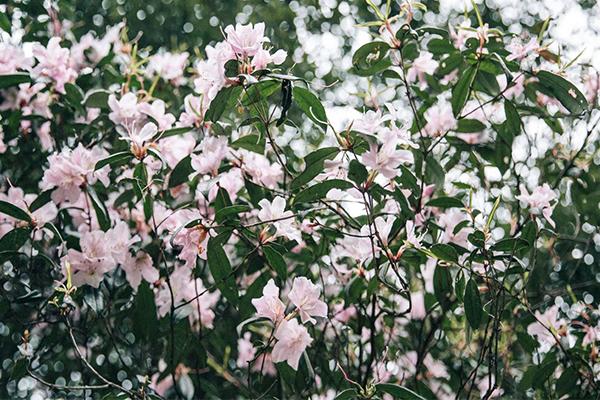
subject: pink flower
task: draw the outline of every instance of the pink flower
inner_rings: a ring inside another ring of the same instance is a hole
[[[200,174],[207,174],[209,173],[215,176],[218,175],[218,169],[222,161],[229,151],[228,142],[226,137],[218,137],[210,136],[204,138],[200,145],[201,154],[198,155],[194,154],[191,157],[191,165],[196,172]]]
[[[296,240],[297,242],[301,242],[301,235],[298,229],[292,224],[293,220],[293,215],[292,211],[285,211],[286,206],[286,202],[284,198],[276,196],[271,203],[266,199],[260,200],[258,204],[261,208],[257,215],[260,221],[272,223],[276,230],[275,236],[284,236],[291,240]]]
[[[133,256],[128,252],[123,263],[121,268],[125,271],[127,280],[134,290],[138,288],[142,280],[142,278],[148,282],[153,283],[159,279],[159,273],[158,269],[154,268],[151,257],[146,253],[139,251],[136,256]]]
[[[212,202],[216,198],[219,188],[224,189],[228,194],[231,201],[234,203],[238,196],[238,192],[244,187],[244,179],[241,170],[238,168],[234,168],[218,176],[218,182],[211,182],[210,189],[208,195],[208,200]]]
[[[59,153],[54,153],[48,157],[49,167],[45,172],[39,187],[43,190],[57,188],[52,194],[52,198],[57,204],[64,201],[77,202],[81,193],[81,187],[84,183],[93,184],[99,179],[106,187],[109,183],[108,174],[111,168],[107,166],[95,171],[96,162],[107,156],[106,151],[98,147],[91,150],[85,149],[81,143],[74,149],[65,148]]]
[[[315,324],[316,320],[312,316],[327,318],[328,305],[319,299],[321,289],[305,277],[296,277],[293,282],[292,288],[288,295],[289,299],[297,308],[303,323],[310,322]]]
[[[239,56],[244,57],[253,56],[261,49],[264,42],[269,41],[264,35],[265,27],[265,23],[259,23],[253,26],[252,24],[244,25],[238,24],[234,27],[231,25],[227,26],[224,31],[227,35],[226,42],[230,45],[232,50]]]
[[[382,216],[378,216],[374,222],[378,233],[383,245],[387,247],[388,245],[388,238],[392,228],[393,224],[396,219],[394,216],[388,216],[386,220]]]
[[[182,246],[182,250],[178,256],[178,258],[185,261],[185,267],[194,268],[196,264],[196,257],[206,260],[207,255],[206,253],[209,237],[209,231],[201,225],[198,225],[190,228],[183,228],[178,232],[173,241],[174,245]]]
[[[138,236],[131,237],[130,229],[126,221],[118,221],[115,226],[106,232],[106,240],[110,243],[112,256],[119,263],[123,263],[129,254],[129,249],[132,244],[139,240]]]
[[[557,332],[565,323],[564,319],[559,318],[559,310],[558,306],[554,305],[547,309],[543,314],[538,311],[535,311],[536,322],[529,324],[527,328],[527,333],[532,336],[536,337],[539,343],[548,346],[553,346],[556,342],[555,336]]]
[[[535,188],[530,195],[523,184],[520,188],[521,194],[515,197],[522,202],[527,203],[532,214],[542,214],[554,229],[555,228],[555,224],[551,217],[553,210],[551,203],[555,200],[557,196],[547,183],[544,184]]]
[[[279,289],[275,284],[273,279],[270,279],[266,286],[263,289],[263,297],[250,300],[257,311],[257,317],[264,317],[270,319],[276,326],[285,317],[285,306],[279,298]]]
[[[141,159],[146,156],[148,147],[152,142],[152,140],[157,133],[157,127],[154,123],[150,122],[143,125],[141,129],[137,130],[134,123],[129,129],[128,127],[128,136],[121,137],[122,139],[130,142],[130,150],[136,158]]]
[[[422,88],[426,86],[425,74],[432,75],[438,67],[439,63],[433,59],[433,56],[430,52],[424,51],[414,60],[411,66],[408,70],[406,74],[406,79],[410,82],[414,82],[417,78]]]
[[[186,52],[176,54],[176,53],[165,52],[163,53],[158,53],[150,57],[146,71],[146,75],[150,76],[157,75],[166,80],[172,81],[176,85],[180,84],[183,77],[189,54]]]
[[[185,97],[184,102],[185,111],[180,116],[179,120],[178,125],[184,127],[200,126],[202,124],[205,112],[207,107],[203,103],[203,98],[194,96],[190,94]]]
[[[166,107],[164,101],[159,99],[154,101],[151,105],[148,103],[142,103],[139,107],[139,111],[143,114],[147,115],[153,119],[158,125],[158,130],[163,131],[171,128],[175,121],[175,118],[173,114],[167,113],[165,111]]]
[[[33,64],[33,58],[26,56],[22,48],[6,42],[0,42],[0,74],[13,74],[21,70],[29,70]]]
[[[376,144],[372,143],[369,150],[362,155],[361,159],[364,165],[381,174],[388,179],[392,179],[399,175],[400,170],[397,168],[403,163],[414,163],[413,154],[407,150],[398,150],[396,147],[396,141],[388,141],[379,148]]]
[[[360,118],[356,120],[352,123],[352,130],[371,135],[375,135],[379,130],[383,128],[385,122],[391,119],[391,115],[382,116],[381,110],[373,111],[369,110]]]
[[[287,361],[288,365],[296,371],[298,368],[299,360],[302,354],[309,345],[313,342],[305,326],[299,324],[295,318],[289,321],[283,320],[277,329],[274,336],[278,341],[274,346],[272,352],[272,359],[274,363]]]
[[[70,248],[67,253],[63,258],[63,263],[68,262],[71,266],[73,284],[76,286],[89,285],[97,289],[105,274],[116,267],[116,263],[112,257],[111,244],[107,238],[105,233],[101,231],[92,231],[84,233],[80,241],[81,252]]]
[[[275,376],[277,372],[269,353],[263,353],[256,357],[256,348],[254,348],[250,339],[251,335],[250,332],[246,332],[242,338],[238,339],[238,358],[236,364],[239,368],[247,368],[252,361],[251,371],[255,372],[259,372],[265,375]]]
[[[533,37],[525,45],[519,38],[514,38],[509,45],[506,46],[506,48],[511,54],[507,58],[508,61],[517,60],[515,61],[520,61],[526,58],[535,57],[539,48],[539,46],[537,42],[537,38]]]
[[[283,50],[277,50],[274,54],[270,54],[269,50],[264,49],[260,48],[256,53],[252,60],[252,65],[255,70],[265,69],[268,65],[272,63],[276,65],[281,65],[285,60],[288,54]]]
[[[70,82],[74,82],[77,77],[77,72],[70,67],[71,62],[69,49],[60,47],[61,38],[57,37],[53,37],[49,40],[47,48],[39,44],[35,44],[32,49],[34,57],[39,61],[33,72],[39,76],[46,77],[54,80],[57,91],[64,94],[64,85]]]
[[[108,99],[108,105],[111,111],[109,114],[109,118],[114,124],[130,127],[140,116],[138,106],[137,97],[133,92],[129,92],[122,96],[120,100],[117,100],[115,95],[111,94]]]
[[[434,137],[442,135],[451,130],[456,129],[457,125],[457,121],[454,117],[450,104],[446,101],[441,101],[431,107],[426,111],[424,116],[427,123],[424,129],[428,135]]]
[[[271,164],[265,156],[244,150],[238,151],[239,156],[242,160],[241,168],[252,177],[253,181],[258,184],[263,185],[269,188],[275,188],[280,183],[283,176],[283,172],[280,165],[276,163]]]

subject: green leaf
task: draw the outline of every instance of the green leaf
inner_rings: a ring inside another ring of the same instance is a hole
[[[205,114],[204,118],[206,121],[217,122],[225,111],[227,107],[233,106],[241,94],[242,88],[241,86],[229,86],[231,87],[226,87],[220,90],[215,97],[211,102],[209,107]]]
[[[558,397],[560,397],[570,392],[574,389],[577,384],[579,377],[578,372],[573,368],[567,368],[561,375],[556,382],[556,389]]]
[[[125,161],[133,158],[133,154],[129,151],[124,151],[113,154],[108,157],[98,161],[95,166],[95,170],[98,170],[108,165],[119,164]]]
[[[358,394],[356,390],[351,388],[338,393],[334,400],[353,400],[358,398]]]
[[[76,109],[81,110],[83,109],[82,105],[83,105],[84,98],[82,90],[79,87],[72,83],[67,83],[64,85],[65,93],[65,97],[69,105]]]
[[[476,247],[481,248],[485,247],[485,237],[482,231],[477,230],[474,232],[469,234],[467,238],[468,238],[468,241]]]
[[[22,73],[18,73],[16,74],[0,75],[0,89],[5,89],[11,87],[16,86],[22,83],[27,83],[32,82],[31,78],[28,74]]]
[[[288,267],[282,255],[276,250],[271,246],[263,246],[263,251],[268,263],[275,271],[280,279],[285,282],[287,278],[287,271]]]
[[[581,93],[577,87],[567,80],[559,76],[547,71],[539,71],[536,75],[545,92],[549,95],[559,100],[563,106],[573,114],[580,114],[588,108],[588,104],[585,96]]]
[[[231,206],[227,206],[220,209],[215,213],[215,221],[218,223],[222,223],[227,220],[232,216],[236,216],[241,213],[249,211],[251,208],[246,205],[233,205]]]
[[[45,205],[51,201],[51,195],[54,189],[49,189],[39,194],[33,202],[29,205],[29,209],[32,213],[34,212]]]
[[[482,318],[483,314],[483,309],[479,291],[476,283],[473,279],[469,279],[466,286],[464,296],[464,304],[465,312],[467,319],[469,323],[473,329],[478,329],[481,323]]]
[[[304,88],[295,86],[293,89],[293,97],[295,102],[305,115],[324,130],[326,129],[327,116],[324,107],[318,98],[310,91]]]
[[[235,141],[230,144],[230,147],[237,149],[241,148],[260,154],[264,154],[266,141],[264,136],[254,135],[256,134],[249,134],[241,137]]]
[[[469,97],[471,88],[474,80],[477,74],[477,70],[475,66],[469,66],[465,71],[460,77],[457,83],[453,88],[452,93],[451,103],[453,112],[455,117],[458,117],[462,109],[467,101]]]
[[[376,385],[377,392],[381,392],[389,394],[395,399],[404,400],[427,400],[421,396],[413,391],[405,387],[395,384],[386,383],[382,383]]]
[[[439,197],[429,201],[426,205],[430,207],[445,208],[454,208],[452,207],[460,208],[464,208],[464,204],[458,198],[452,197]]]
[[[136,337],[148,341],[156,336],[157,332],[156,327],[158,323],[156,309],[153,292],[149,285],[146,281],[142,281],[135,296],[133,314],[133,323],[132,330]]]
[[[387,43],[379,41],[368,43],[358,49],[354,54],[352,60],[354,73],[360,76],[370,76],[391,66],[391,62],[387,55],[390,47]]]
[[[354,187],[351,183],[347,181],[338,179],[332,179],[314,185],[298,193],[294,199],[294,203],[310,202],[318,200],[326,196],[330,190],[335,188],[343,190],[348,189]]]
[[[192,128],[188,127],[181,127],[177,128],[174,128],[166,130],[160,134],[159,135],[161,139],[173,136],[181,135],[188,132],[192,130]]]
[[[519,238],[507,238],[499,241],[491,247],[491,251],[510,252],[516,252],[520,250],[525,247],[529,247],[529,243],[525,239]]]
[[[169,178],[169,188],[175,187],[184,183],[188,181],[188,177],[193,171],[191,164],[191,157],[187,156],[180,161],[178,163],[172,171]]]
[[[0,201],[0,213],[8,215],[19,220],[22,220],[27,222],[31,222],[31,218],[29,214],[25,211],[18,207],[10,203],[4,201]]]
[[[433,279],[434,293],[436,298],[440,304],[443,309],[447,311],[450,307],[452,294],[453,292],[451,275],[449,269],[438,264],[435,269]]]
[[[111,226],[111,223],[107,209],[103,202],[101,202],[92,186],[87,186],[87,191],[92,204],[95,211],[100,228],[105,232],[109,230]]]
[[[290,186],[292,190],[310,182],[311,180],[322,172],[324,168],[324,164],[325,160],[333,159],[339,153],[339,149],[335,147],[329,147],[325,148],[322,148],[312,152],[304,158],[305,164],[305,168],[302,173],[292,180]]]
[[[95,108],[108,109],[108,100],[110,92],[103,90],[93,90],[88,92],[83,100],[83,104],[87,107],[91,108]]]
[[[513,138],[519,135],[521,130],[522,122],[521,118],[516,108],[511,101],[505,100],[504,107],[506,118],[506,125],[507,133]],[[513,143],[510,141],[509,145]]]
[[[28,228],[16,228],[3,235],[0,239],[0,252],[13,251],[17,251],[26,243],[30,236],[31,230]]]
[[[447,244],[434,244],[430,249],[431,251],[437,258],[445,261],[457,263],[458,261],[458,254],[455,248]]]
[[[462,119],[458,121],[458,126],[455,132],[466,133],[474,133],[483,131],[487,127],[481,121],[474,119]]]
[[[350,161],[349,166],[348,178],[350,179],[358,185],[360,185],[365,182],[368,176],[368,172],[365,166],[356,160],[354,159]]]
[[[236,305],[238,301],[238,294],[232,268],[228,258],[223,249],[223,245],[219,239],[219,236],[214,238],[210,238],[208,242],[207,255],[208,265],[214,281],[223,295],[231,304]]]
[[[6,32],[11,33],[11,23],[7,15],[7,14],[2,12],[1,14],[0,12],[0,29],[4,30]]]

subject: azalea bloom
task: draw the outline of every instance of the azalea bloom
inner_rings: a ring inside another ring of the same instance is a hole
[[[144,114],[152,118],[158,125],[158,130],[162,131],[170,129],[176,120],[174,115],[170,113],[165,113],[166,106],[164,101],[157,99],[151,104],[147,103],[143,103],[139,105],[139,111]]]
[[[111,168],[107,166],[95,171],[96,163],[107,156],[107,152],[99,147],[95,147],[91,150],[85,149],[81,143],[75,149],[63,148],[62,153],[54,153],[48,157],[49,167],[44,173],[43,179],[40,183],[40,189],[45,190],[57,187],[52,193],[52,198],[56,203],[60,203],[64,201],[77,202],[81,193],[81,188],[84,183],[93,184],[99,180],[105,186],[109,185],[108,174]]]
[[[130,142],[130,150],[136,158],[141,159],[145,157],[147,153],[147,150],[157,132],[157,126],[151,122],[144,125],[141,129],[137,130],[134,127],[129,131],[128,136],[123,137],[122,139]]]
[[[413,163],[414,160],[412,152],[405,150],[400,150],[396,148],[396,141],[384,143],[379,150],[377,145],[372,143],[369,150],[362,155],[361,159],[364,165],[381,174],[388,179],[392,179],[399,175],[400,171],[398,167],[403,163]]]
[[[285,317],[285,306],[279,298],[279,289],[275,284],[273,279],[270,279],[267,284],[263,289],[263,296],[259,298],[253,299],[251,301],[257,312],[256,315],[259,317],[264,317],[270,319],[276,326]]]
[[[444,134],[448,131],[456,129],[458,124],[452,112],[452,109],[450,105],[447,101],[441,101],[429,108],[425,113],[424,117],[427,122],[424,130],[429,136],[436,137]]]
[[[63,266],[67,262],[71,265],[72,281],[75,286],[89,285],[93,287],[98,288],[105,274],[116,267],[116,263],[112,256],[111,242],[107,240],[105,232],[100,231],[92,231],[83,234],[80,242],[81,252],[70,248],[67,253],[63,258]]]
[[[200,174],[209,174],[217,175],[219,166],[229,151],[227,138],[210,136],[205,138],[201,143],[200,146],[201,153],[192,155],[191,165],[196,172]]]
[[[526,58],[532,57],[536,56],[539,49],[539,45],[537,42],[537,38],[533,37],[525,44],[518,38],[514,38],[511,42],[506,48],[511,54],[506,59],[510,61],[513,60],[520,61]]]
[[[292,288],[288,296],[290,300],[297,308],[303,323],[310,322],[315,325],[316,321],[313,317],[321,317],[326,318],[328,308],[326,304],[319,299],[321,289],[305,277],[296,277],[293,282]]]
[[[177,53],[163,52],[151,56],[146,69],[146,75],[151,76],[157,75],[166,80],[168,80],[177,85],[181,83],[186,65],[188,61],[189,53],[185,52],[176,54]]]
[[[374,222],[378,233],[383,245],[386,247],[388,246],[388,238],[391,231],[393,225],[396,219],[394,216],[388,216],[386,220],[382,216],[378,216]]]
[[[111,111],[109,114],[109,119],[115,124],[129,127],[140,117],[137,97],[134,93],[128,92],[119,99],[118,101],[115,95],[111,94],[108,99],[108,105]]]
[[[283,50],[277,50],[274,54],[270,54],[270,51],[261,48],[257,51],[252,60],[251,64],[255,70],[265,69],[269,64],[273,64],[278,65],[282,64],[285,60],[287,56],[287,52]]]
[[[71,67],[70,52],[68,48],[63,48],[60,46],[61,38],[57,37],[52,37],[48,42],[47,47],[37,44],[33,46],[33,54],[39,63],[35,66],[34,71],[37,75],[50,78],[55,82],[56,90],[61,93],[65,93],[64,85],[70,82],[74,82],[77,76],[77,72]]]
[[[535,188],[530,195],[523,184],[520,188],[521,194],[515,197],[522,202],[528,204],[531,213],[536,215],[541,213],[551,226],[555,229],[555,223],[551,218],[553,210],[552,202],[557,198],[555,193],[546,182],[542,185]]]
[[[408,82],[414,82],[418,79],[421,87],[425,87],[426,85],[425,75],[432,75],[438,67],[439,63],[433,59],[433,55],[429,52],[423,51],[413,62],[411,66],[408,70],[406,74],[406,78]]]
[[[226,42],[230,45],[232,50],[239,56],[244,57],[253,56],[261,49],[264,42],[269,41],[264,35],[265,27],[265,23],[259,23],[254,25],[250,24],[246,25],[238,24],[235,27],[230,25],[225,28],[226,38]]]
[[[287,361],[288,365],[296,371],[298,368],[299,360],[302,354],[305,350],[311,344],[313,340],[304,326],[299,324],[295,318],[289,321],[283,320],[277,328],[274,336],[278,341],[274,346],[272,352],[272,359],[274,363]]]
[[[272,223],[276,230],[276,236],[284,236],[291,240],[296,240],[297,242],[301,242],[301,236],[299,231],[292,225],[293,211],[285,211],[286,206],[286,202],[284,198],[276,196],[271,203],[266,199],[262,199],[258,204],[261,208],[258,213],[258,217],[260,221]]]
[[[173,240],[174,244],[182,247],[181,251],[177,257],[185,262],[185,267],[194,268],[196,264],[196,258],[199,257],[204,260],[208,259],[206,253],[209,237],[209,233],[207,229],[201,225],[197,225],[196,227],[184,228],[179,231]]]
[[[128,252],[121,266],[125,272],[127,281],[128,281],[132,288],[137,289],[143,279],[149,283],[153,283],[159,279],[159,270],[153,266],[152,258],[147,253],[139,251],[136,256],[133,256]]]

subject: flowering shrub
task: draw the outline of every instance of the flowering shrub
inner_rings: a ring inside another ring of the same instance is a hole
[[[364,22],[373,39],[353,51],[351,74],[394,93],[383,104],[371,98],[347,116],[321,102],[330,88],[315,89],[285,65],[290,49],[273,49],[264,23],[230,25],[223,28],[223,39],[197,54],[146,50],[129,37],[125,23],[107,28],[105,34],[76,37],[54,13],[33,39],[22,39],[6,17],[0,46],[0,107],[2,192],[0,196],[1,324],[3,397],[70,396],[104,398],[308,398],[312,399],[587,398],[597,395],[600,376],[597,251],[600,246],[597,179],[598,75],[588,66],[562,59],[541,28],[537,37],[517,37],[487,25],[476,7],[460,25],[432,27],[413,17],[425,6],[412,2],[377,5],[367,0],[372,19]]]

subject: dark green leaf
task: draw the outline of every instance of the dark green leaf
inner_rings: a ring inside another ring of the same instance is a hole
[[[332,179],[314,185],[300,192],[294,199],[294,203],[310,202],[318,200],[326,196],[330,190],[335,188],[343,190],[353,187],[350,182],[338,179]]]
[[[426,205],[431,207],[444,208],[451,208],[455,207],[460,208],[464,208],[462,201],[454,197],[439,197],[429,201]]]
[[[253,134],[249,134],[241,137],[235,141],[231,143],[230,147],[237,149],[241,148],[260,154],[264,154],[266,142],[264,136],[261,136]]]
[[[263,251],[268,263],[275,271],[280,279],[285,282],[287,278],[287,265],[282,255],[276,250],[270,246],[264,246]]]
[[[434,293],[436,298],[444,310],[448,310],[451,304],[451,299],[453,291],[452,284],[452,280],[451,275],[449,269],[438,264],[435,269],[433,279]]]
[[[125,161],[133,158],[133,154],[129,151],[124,151],[113,154],[108,157],[98,161],[95,166],[95,170],[98,170],[108,165],[119,164]]]
[[[368,43],[359,48],[354,54],[352,60],[355,73],[360,76],[370,76],[391,66],[391,60],[386,56],[390,47],[387,43],[379,41]]]
[[[227,220],[243,212],[246,212],[250,210],[250,207],[246,205],[233,205],[231,206],[227,206],[220,209],[215,213],[215,221],[218,223],[222,223]]]
[[[546,92],[546,93],[559,100],[563,106],[573,114],[579,114],[588,108],[587,100],[577,87],[567,80],[559,76],[547,71],[539,71],[536,75]]]
[[[376,385],[377,392],[381,392],[389,394],[395,399],[404,400],[427,400],[421,396],[413,391],[405,387],[395,384],[386,383],[382,383]]]
[[[447,244],[434,244],[430,249],[433,254],[438,258],[445,261],[454,262],[458,262],[458,254],[455,248]]]
[[[291,189],[295,189],[310,182],[315,177],[323,171],[324,167],[324,161],[335,157],[339,153],[339,149],[335,147],[328,147],[319,149],[309,154],[304,158],[305,164],[305,168],[303,172],[295,178],[292,181],[290,185]]]
[[[27,222],[31,222],[31,218],[29,214],[25,211],[15,205],[4,201],[0,201],[0,213],[8,215],[19,220],[22,220]]]
[[[477,74],[477,70],[475,66],[469,66],[460,77],[458,81],[454,87],[452,91],[452,96],[451,103],[453,112],[455,116],[458,116],[467,101],[468,100],[473,82]]]
[[[169,188],[175,187],[188,181],[188,177],[193,171],[191,164],[191,157],[187,156],[180,161],[175,167],[171,173],[169,179]]]
[[[365,166],[356,160],[354,159],[350,161],[349,166],[348,178],[350,179],[358,185],[360,185],[365,182],[368,176],[368,172]]]
[[[17,228],[10,231],[3,235],[0,239],[0,252],[13,251],[17,251],[26,243],[30,236],[31,230],[28,228]]]
[[[204,120],[213,122],[217,122],[227,108],[233,106],[241,94],[242,88],[241,86],[229,86],[231,87],[226,87],[220,90],[213,100],[212,100],[208,109],[205,114]]]
[[[474,119],[462,119],[458,121],[458,126],[456,130],[457,132],[466,133],[474,133],[483,131],[487,127],[481,121]]]
[[[304,88],[295,86],[293,89],[293,97],[295,102],[308,118],[323,129],[327,128],[326,127],[327,118],[325,110],[319,99],[310,91]]]
[[[95,108],[108,109],[108,100],[110,92],[103,90],[92,90],[86,94],[86,96],[83,102],[86,107]]]
[[[100,228],[105,232],[109,230],[111,226],[111,223],[107,209],[103,202],[101,202],[92,186],[87,186],[87,191],[92,204],[95,211]]]
[[[473,329],[478,329],[480,325],[482,319],[483,313],[483,309],[477,283],[473,279],[469,279],[466,286],[464,296],[464,304],[465,312],[467,319],[469,323]]]
[[[223,245],[218,237],[216,238],[210,238],[208,242],[207,255],[209,268],[213,278],[217,286],[225,298],[227,298],[231,304],[236,305],[238,300],[238,295],[232,268],[231,267],[229,260],[223,249]]]
[[[16,86],[22,83],[28,83],[32,81],[31,77],[27,74],[21,73],[16,73],[18,74],[0,75],[0,89],[5,89],[11,87]]]

